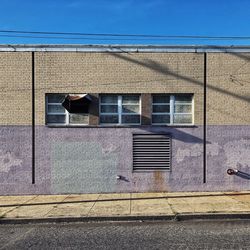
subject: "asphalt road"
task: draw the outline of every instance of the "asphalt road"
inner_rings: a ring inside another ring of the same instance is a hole
[[[133,222],[111,223],[72,223],[16,225],[0,225],[0,249],[92,249],[149,249],[203,249],[250,249],[250,221],[187,221],[183,222]]]

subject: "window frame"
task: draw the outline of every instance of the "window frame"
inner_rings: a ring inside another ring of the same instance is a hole
[[[169,94],[165,93],[167,94],[152,94],[151,97],[152,104],[151,107],[151,125],[162,126],[166,125],[169,126],[193,126],[194,124],[194,94],[185,93]],[[176,100],[176,96],[180,96],[182,95],[190,95],[192,96],[192,100],[191,103],[181,103],[184,105],[191,105],[191,113],[176,113],[174,112],[176,103],[175,98]],[[192,123],[174,123],[174,116],[175,114],[184,115],[192,115]],[[170,122],[168,123],[153,123],[153,115],[169,115],[170,117]],[[170,97],[169,104],[165,103],[154,103],[153,101],[153,97],[155,96],[168,96]],[[153,112],[153,106],[155,105],[169,105],[169,113],[165,112]]]
[[[102,126],[124,126],[129,125],[127,126],[134,125],[141,125],[141,94],[100,94],[99,97],[100,97],[99,100],[99,124]],[[122,112],[123,104],[124,106],[123,102],[122,104],[123,96],[135,96],[135,95],[139,97],[139,103],[137,104],[124,104],[126,105],[133,105],[138,106],[139,104],[139,112],[137,113],[126,113]],[[138,114],[140,119],[139,123],[122,123],[122,116],[124,115],[132,115],[130,116],[137,115],[138,117]],[[101,116],[105,116],[106,115],[114,115],[118,116],[118,123],[101,123]],[[117,105],[117,113],[102,113],[101,110],[101,106],[108,106],[111,105]],[[101,100],[102,96],[108,96],[108,95],[112,96],[117,96],[117,103],[102,103]]]
[[[45,96],[45,121],[46,125],[51,126],[65,126],[69,127],[80,126],[88,126],[89,124],[89,113],[80,113],[78,114],[83,114],[88,116],[87,123],[70,123],[70,114],[64,107],[65,113],[49,112],[48,111],[48,106],[51,105],[59,105],[59,103],[49,103],[48,100],[48,96],[51,95],[65,95],[65,98],[68,93],[46,93]],[[65,115],[65,123],[50,123],[49,124],[47,116],[50,115]],[[73,94],[75,93],[71,93],[69,94]],[[75,114],[77,113],[73,113],[71,114]],[[77,94],[79,94],[78,92]]]

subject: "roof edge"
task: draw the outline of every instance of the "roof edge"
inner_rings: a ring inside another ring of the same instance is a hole
[[[124,52],[194,52],[198,53],[207,52],[237,53],[250,52],[250,45],[225,46],[215,45],[126,45],[114,44],[110,45],[96,44],[60,44],[0,44],[0,52],[30,52],[34,51],[41,52],[117,52],[115,53]]]

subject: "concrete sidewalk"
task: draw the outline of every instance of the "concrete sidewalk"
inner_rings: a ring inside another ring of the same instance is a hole
[[[240,215],[250,216],[250,190],[243,192],[206,192],[156,193],[134,193],[112,194],[86,194],[54,195],[11,196],[0,196],[0,224],[11,220],[15,221],[20,220],[34,220],[55,221],[59,219],[67,221],[71,218],[78,219],[94,219],[103,218],[112,220],[112,218],[119,219],[144,218],[167,218],[171,219],[181,215],[213,215],[213,216],[221,214],[231,216],[235,214]]]

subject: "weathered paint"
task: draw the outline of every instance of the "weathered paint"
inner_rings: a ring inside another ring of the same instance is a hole
[[[36,169],[38,178],[35,185],[30,184],[32,179],[31,172],[32,167],[31,150],[31,126],[1,126],[0,130],[0,194],[4,195],[7,194],[27,194],[46,193],[50,193],[50,167],[45,160],[42,167]],[[38,154],[38,155],[42,161],[47,157],[41,158],[42,154]]]
[[[75,142],[54,142],[52,145],[51,156],[52,154],[51,161],[52,166],[51,173],[51,193],[84,193],[115,192],[116,179],[115,177],[117,172],[116,168],[118,158],[116,153],[112,152],[106,152],[97,141],[93,142],[89,141]]]
[[[207,130],[207,183],[203,185],[203,126],[182,128],[164,127],[153,127],[149,126],[134,128],[54,128],[43,126],[36,126],[36,160],[36,185],[31,185],[31,126],[2,126],[0,130],[1,145],[0,150],[0,194],[4,195],[8,194],[61,193],[81,193],[114,192],[187,191],[250,190],[250,181],[239,176],[230,176],[225,172],[229,168],[235,168],[250,174],[249,164],[250,160],[250,126],[209,126]],[[170,172],[152,172],[136,173],[132,171],[132,133],[160,133],[158,132],[169,133],[172,137],[172,167]],[[117,179],[118,174],[121,178]]]

